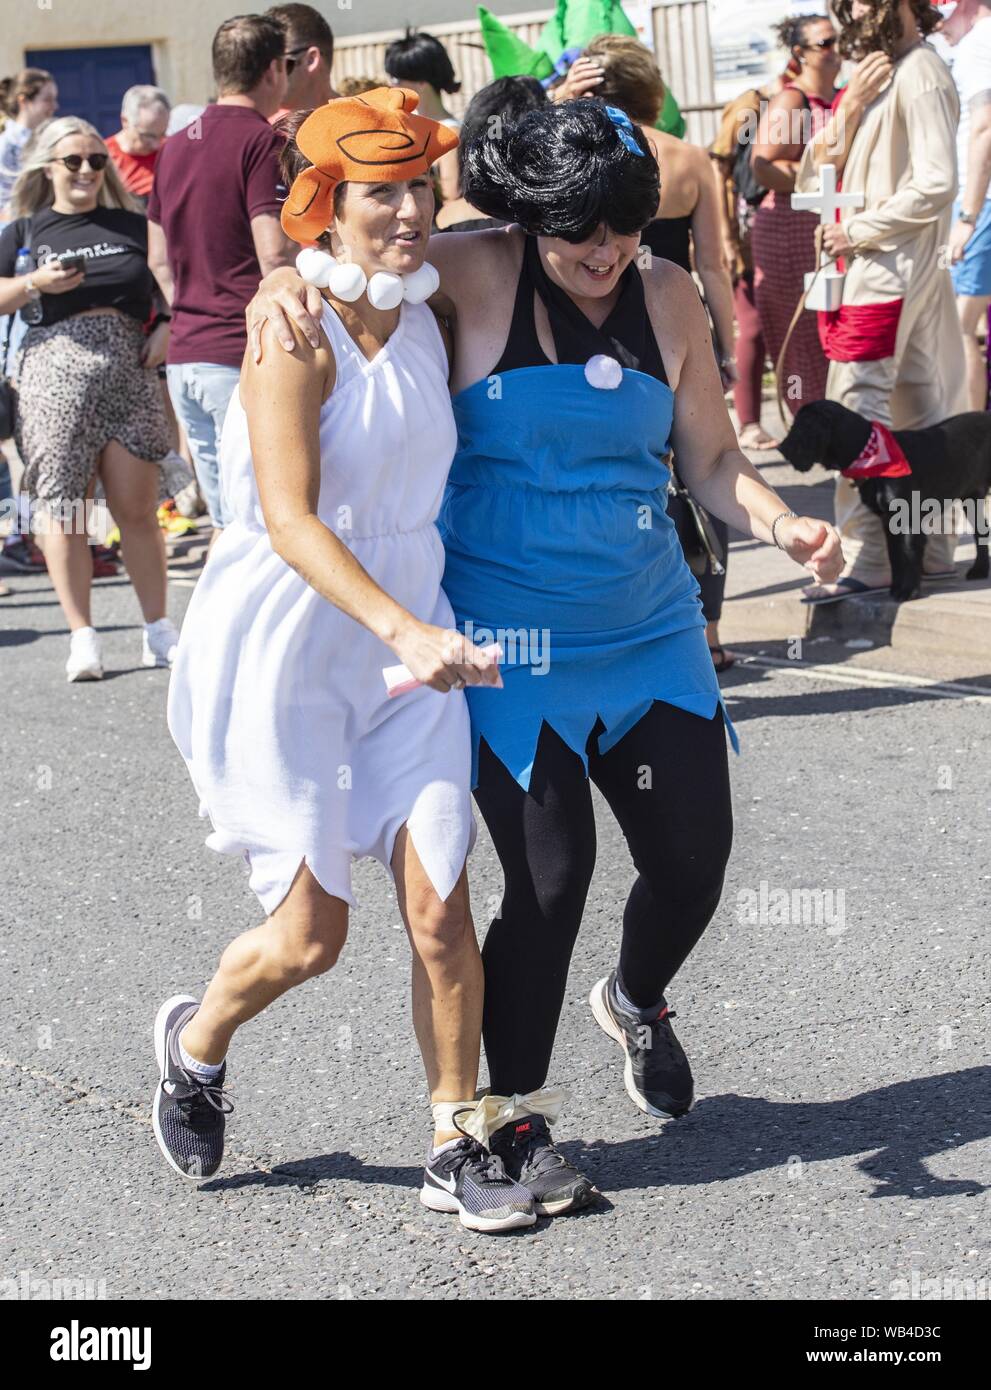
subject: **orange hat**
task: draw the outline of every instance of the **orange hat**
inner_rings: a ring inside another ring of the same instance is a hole
[[[440,157],[458,145],[458,136],[451,128],[433,120],[413,114],[419,99],[417,92],[399,87],[378,87],[353,97],[336,98],[313,111],[301,125],[295,137],[298,149],[314,166],[301,172],[294,181],[281,211],[281,226],[293,240],[303,243],[315,241],[333,220],[333,189],[340,181],[387,182],[406,180],[424,173]]]

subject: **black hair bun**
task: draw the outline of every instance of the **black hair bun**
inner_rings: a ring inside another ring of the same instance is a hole
[[[462,188],[467,203],[489,216],[520,224],[527,232],[577,242],[588,240],[603,222],[619,235],[636,235],[656,216],[661,189],[657,162],[642,130],[633,124],[630,135],[642,153],[628,149],[601,101],[583,99],[531,110],[514,121],[504,121],[470,136],[462,154]]]

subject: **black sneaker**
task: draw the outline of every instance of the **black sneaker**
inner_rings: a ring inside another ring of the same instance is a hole
[[[663,999],[656,1019],[647,1024],[619,1005],[615,993],[616,971],[593,986],[589,999],[594,1016],[605,1032],[619,1043],[625,1054],[624,1080],[628,1094],[641,1111],[662,1118],[675,1117],[688,1113],[694,1102],[693,1080],[690,1065],[670,1023],[673,1014]]]
[[[6,541],[0,552],[0,559],[2,566],[22,573],[33,574],[42,574],[46,572],[47,566],[43,555],[36,543],[29,537],[21,536]]]
[[[500,1158],[489,1152],[474,1138],[467,1136],[450,1147],[428,1156],[420,1198],[422,1204],[435,1212],[458,1213],[461,1224],[471,1230],[483,1232],[500,1232],[534,1225],[536,1217],[530,1193],[507,1176]]]
[[[593,1184],[586,1178],[554,1147],[546,1119],[540,1115],[532,1115],[505,1125],[497,1131],[491,1140],[492,1151],[502,1159],[507,1174],[531,1194],[537,1215],[552,1216],[586,1207],[599,1195]]]
[[[198,1001],[188,996],[174,996],[159,1008],[154,1027],[155,1049],[160,1069],[160,1081],[155,1093],[152,1116],[154,1132],[161,1151],[172,1168],[184,1178],[198,1182],[213,1176],[220,1166],[224,1148],[225,1117],[234,1108],[222,1089],[226,1073],[226,1063],[213,1081],[204,1081],[186,1070],[179,1059],[178,1036],[199,1007]]]

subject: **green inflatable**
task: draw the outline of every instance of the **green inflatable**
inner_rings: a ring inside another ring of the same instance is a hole
[[[532,76],[542,80],[550,76],[560,55],[570,48],[584,48],[597,34],[616,33],[636,37],[636,30],[625,14],[618,0],[557,0],[555,12],[541,32],[536,49],[530,47],[483,6],[477,7],[483,41],[495,78],[520,75]],[[666,88],[665,100],[655,128],[683,139],[686,124],[674,95]]]

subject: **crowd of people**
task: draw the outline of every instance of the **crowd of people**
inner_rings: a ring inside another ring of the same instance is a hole
[[[836,526],[791,512],[746,456],[778,442],[761,424],[765,373],[776,369],[791,409],[829,397],[893,427],[923,425],[987,400],[978,336],[991,302],[991,0],[962,0],[946,17],[922,0],[838,0],[834,14],[782,20],[785,73],[730,104],[709,151],[658,129],[667,89],[652,53],[627,33],[599,35],[550,79],[503,76],[473,96],[459,120],[444,101],[460,87],[442,43],[413,31],[387,48],[384,74],[332,84],[333,32],[315,8],[294,3],[222,23],[213,40],[214,93],[202,107],[174,108],[154,86],[125,93],[119,133],[107,140],[78,116],[60,116],[51,75],[32,68],[6,84],[0,154],[0,304],[16,366],[15,437],[30,505],[46,514],[40,550],[24,520],[3,545],[10,566],[48,570],[70,629],[69,681],[100,679],[104,663],[90,605],[94,551],[65,509],[103,491],[144,619],[142,663],[173,667],[167,717],[220,850],[244,855],[265,920],[229,945],[203,996],[171,996],[156,1016],[155,1138],[182,1177],[211,1177],[224,1155],[227,1052],[238,1028],[291,988],[333,967],[347,937],[353,859],[374,856],[392,876],[413,956],[413,1014],[435,1120],[420,1199],[480,1230],[505,1230],[590,1204],[595,1189],[551,1140],[563,1095],[548,1081],[558,1021],[595,858],[594,780],[629,843],[635,868],[614,969],[591,993],[592,1014],[622,1051],[625,1091],[645,1114],[676,1117],[693,1104],[692,1069],[671,1025],[666,991],[716,911],[732,837],[726,739],[734,740],[717,677],[732,661],[718,637],[729,528],[778,547],[813,575],[807,602],[832,602],[887,585],[882,531],[847,478],[837,479]],[[179,634],[168,615],[162,506],[186,456],[212,528],[211,548]],[[474,840],[473,793],[506,877],[504,899],[478,954],[465,862]],[[825,232],[790,196],[815,189],[828,162],[864,206]],[[823,317],[795,314],[820,252],[846,266],[844,305]],[[930,538],[927,573],[953,575],[953,536]],[[391,662],[406,668],[396,699],[382,681]],[[953,70],[926,40],[941,23]],[[475,1096],[483,1036],[491,1088]]]

